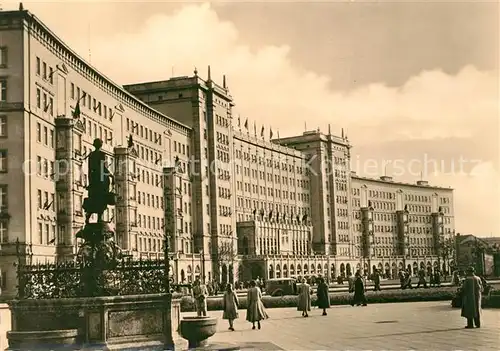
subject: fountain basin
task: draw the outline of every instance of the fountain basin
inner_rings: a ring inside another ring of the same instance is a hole
[[[42,350],[67,349],[67,350],[74,349],[78,334],[78,329],[68,329],[66,330],[33,331],[7,331],[7,337],[9,341],[9,350],[27,350],[37,348],[35,349]]]
[[[217,322],[217,318],[213,317],[205,316],[207,317],[184,317],[180,322],[179,334],[188,341],[188,349],[198,348],[202,347],[207,346],[208,341],[207,339],[212,336],[216,333]]]

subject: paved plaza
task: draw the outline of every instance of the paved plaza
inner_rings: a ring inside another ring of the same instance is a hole
[[[210,343],[234,343],[248,346],[243,349],[279,350],[410,350],[500,350],[500,309],[483,309],[482,329],[464,329],[465,319],[460,316],[460,309],[452,309],[449,302],[422,302],[418,303],[376,304],[365,307],[335,306],[329,309],[328,316],[321,316],[320,311],[314,308],[309,317],[304,319],[294,308],[268,309],[269,319],[262,323],[263,330],[251,330],[251,324],[245,321],[246,311],[240,309],[240,317],[235,324],[236,332],[228,331],[227,321],[222,320],[222,311],[210,311],[209,315],[219,317],[218,333],[210,339]]]

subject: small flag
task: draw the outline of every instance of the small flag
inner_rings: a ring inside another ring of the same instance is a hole
[[[264,137],[264,133],[265,129],[263,125],[262,127],[261,132],[261,137],[263,138]]]
[[[249,130],[248,129],[248,118],[247,118],[244,125],[245,129]]]
[[[134,143],[132,135],[130,134],[127,142],[127,146],[129,149],[133,147],[134,145]]]
[[[73,112],[73,117],[74,119],[78,119],[79,118],[81,113],[80,108],[79,101],[78,101],[75,107],[75,110]]]
[[[273,137],[273,132],[271,128],[270,130],[270,139],[274,138]]]

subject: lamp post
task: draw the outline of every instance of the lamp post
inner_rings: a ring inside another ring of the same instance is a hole
[[[371,204],[371,201],[368,201],[368,206],[361,209],[362,220],[363,230],[363,254],[362,252],[363,259],[368,258],[368,270],[367,274],[369,275],[371,271],[371,258],[373,249],[374,235],[373,217],[374,209]],[[364,264],[363,269],[364,271]]]
[[[170,207],[169,199],[171,195],[168,185],[169,176],[173,171],[175,174],[175,169],[164,167],[163,172],[164,207],[164,277],[165,299],[165,307],[163,321],[164,345],[164,350],[174,350],[175,346],[174,345],[172,330],[172,297],[170,283],[170,263],[169,250],[170,230],[171,232],[170,224],[172,213],[169,211]]]
[[[409,218],[409,210],[408,212],[406,205],[405,208],[401,213],[401,220],[400,229],[402,232],[402,245],[403,251],[402,249],[403,259],[403,270],[407,270],[406,263],[406,258],[409,257],[410,253],[409,229],[409,224],[408,226]]]

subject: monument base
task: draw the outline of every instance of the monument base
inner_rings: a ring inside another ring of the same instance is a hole
[[[139,295],[81,298],[71,298],[39,300],[14,300],[9,303],[12,317],[12,332],[8,333],[9,349],[37,349],[50,344],[61,345],[57,347],[73,346],[72,350],[80,348],[100,350],[141,349],[145,346],[152,349],[171,349],[181,338],[177,333],[180,323],[180,300],[172,298],[170,294],[155,294],[153,295]],[[31,345],[22,348],[18,345]]]

